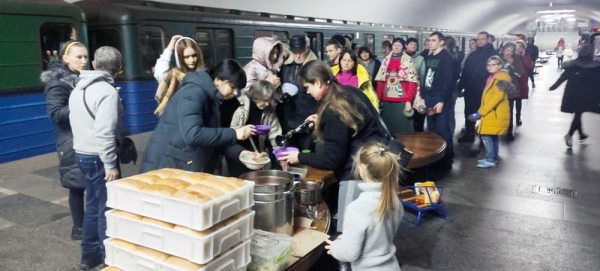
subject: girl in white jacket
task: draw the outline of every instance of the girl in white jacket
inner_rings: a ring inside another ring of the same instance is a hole
[[[390,152],[386,145],[376,142],[372,142],[366,144],[358,150],[355,161],[354,170],[364,182],[357,184],[362,191],[358,198],[347,206],[343,225],[344,233],[335,241],[325,241],[329,244],[324,248],[335,258],[341,262],[350,262],[353,271],[367,270],[390,271],[397,271],[401,270],[395,255],[396,248],[393,243],[394,238],[401,221],[403,211],[396,193],[398,186],[398,180],[400,169],[398,156]]]
[[[158,106],[154,113],[158,116],[161,115],[170,98],[179,88],[186,74],[190,72],[194,72],[204,68],[204,62],[202,52],[198,45],[192,38],[174,35],[167,47],[157,61],[154,70],[154,76],[159,83],[155,97],[157,101]],[[175,62],[177,67],[170,67],[171,56],[175,50]]]

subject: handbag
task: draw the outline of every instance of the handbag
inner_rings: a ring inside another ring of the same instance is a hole
[[[128,137],[124,137],[121,142],[117,141],[117,156],[120,163],[124,164],[128,164],[132,162],[135,166],[138,158],[137,150],[133,141]],[[92,112],[87,104],[85,96],[86,92],[85,87],[83,90],[83,99],[84,105],[89,115],[95,120],[95,116]]]

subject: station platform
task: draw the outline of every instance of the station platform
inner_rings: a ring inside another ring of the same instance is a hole
[[[559,112],[564,85],[553,93],[547,90],[560,74],[554,55],[539,71],[536,80],[537,88],[531,92],[529,100],[523,100],[522,126],[517,128],[514,142],[501,141],[500,162],[496,168],[479,170],[476,166],[484,151],[476,141],[473,145],[455,144],[455,161],[452,171],[444,177],[436,180],[436,184],[446,188],[443,196],[450,219],[446,219],[426,215],[420,228],[414,224],[416,216],[408,211],[396,238],[397,256],[403,271],[448,270],[600,270],[600,252],[600,162],[600,115],[584,114],[583,121],[584,129],[591,137],[583,144],[574,136],[574,149],[568,150],[563,139],[569,127],[572,115]],[[43,270],[64,270],[79,262],[80,249],[79,242],[70,240],[71,221],[67,199],[68,191],[60,186],[56,153],[43,155],[0,165],[0,271]],[[577,190],[577,198],[532,193],[534,186],[551,188],[558,187]],[[150,134],[145,133],[133,137],[141,158]],[[463,100],[459,99],[456,107],[457,138],[463,125]],[[123,165],[123,176],[136,174],[139,166]],[[312,270],[330,270],[326,267],[315,266]]]

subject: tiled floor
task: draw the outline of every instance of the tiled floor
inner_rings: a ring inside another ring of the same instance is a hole
[[[446,187],[444,198],[451,219],[446,220],[427,215],[421,228],[414,225],[415,214],[407,213],[396,240],[398,258],[403,264],[403,270],[600,270],[600,167],[600,116],[584,113],[584,128],[591,136],[585,144],[579,144],[577,140],[572,150],[567,149],[562,138],[570,125],[571,116],[559,111],[562,89],[550,93],[547,89],[558,78],[559,72],[552,60],[536,76],[537,88],[523,104],[523,126],[517,129],[515,142],[502,141],[500,149],[501,162],[497,168],[483,170],[476,168],[476,160],[483,154],[476,145],[457,144],[455,166],[449,175],[436,181]],[[79,243],[69,240],[71,222],[67,201],[67,192],[58,182],[57,160],[54,153],[0,165],[0,271],[43,270],[64,270],[79,260]],[[533,185],[574,189],[579,193],[576,199],[540,195],[531,193]],[[147,133],[133,137],[142,156],[149,137]],[[125,165],[123,169],[125,177],[136,173],[137,166]],[[462,116],[462,100],[458,101],[456,116]],[[458,119],[458,126],[462,127],[462,119]]]

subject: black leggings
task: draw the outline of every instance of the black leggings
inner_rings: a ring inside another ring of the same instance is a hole
[[[84,207],[85,203],[84,194],[85,189],[69,189],[69,205],[71,212],[74,227],[82,227],[84,214]]]
[[[574,131],[578,131],[579,135],[581,136],[583,135],[582,122],[581,120],[582,114],[581,112],[575,112],[574,115],[573,122],[572,120],[571,126],[569,131],[569,135],[571,136],[576,132]]]
[[[534,69],[532,68],[533,69],[529,69],[528,72],[529,79],[531,80],[532,84],[535,84],[534,73]],[[533,66],[535,66],[535,64],[537,63],[533,62]]]
[[[521,119],[522,99],[519,98],[515,99],[511,99],[509,100],[510,110],[510,120],[508,133],[512,135],[513,129],[513,125],[514,121],[513,114],[515,108],[516,110],[516,119],[517,121],[521,120]]]
[[[559,56],[561,57],[557,57],[558,63],[559,68],[561,66],[563,62],[564,56]]]

